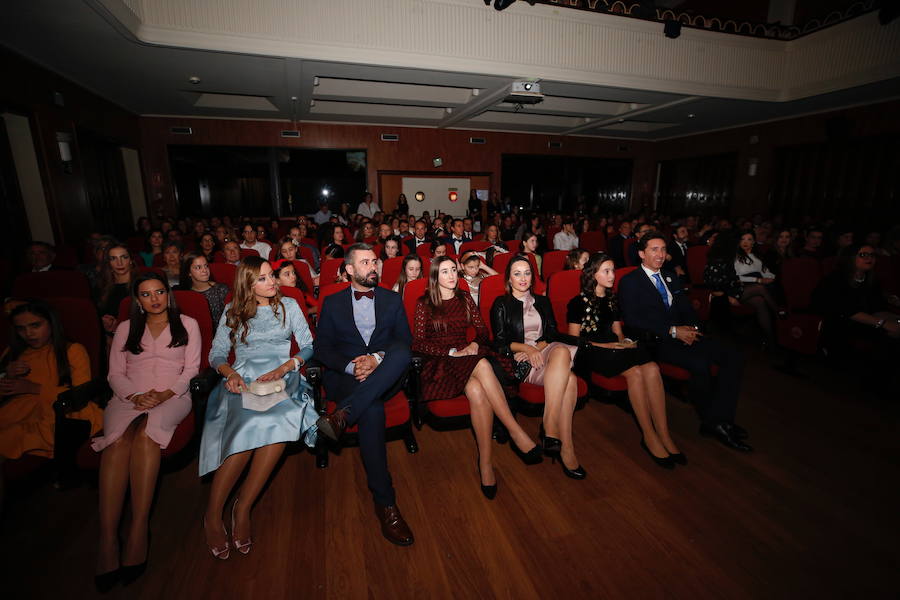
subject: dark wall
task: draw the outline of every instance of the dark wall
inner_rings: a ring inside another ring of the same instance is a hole
[[[501,193],[507,182],[501,182],[502,156],[511,154],[524,155],[570,156],[624,159],[633,161],[631,195],[633,204],[649,201],[655,175],[651,149],[653,143],[602,139],[478,131],[382,126],[300,123],[301,138],[280,138],[280,131],[288,125],[281,122],[204,119],[181,119],[149,117],[141,118],[142,142],[141,151],[145,180],[153,214],[176,214],[168,149],[170,145],[253,146],[366,150],[368,187],[383,204],[386,199],[378,187],[379,172],[452,173],[476,173],[489,175],[493,192]],[[191,126],[193,135],[170,134],[170,127]],[[380,141],[382,133],[397,133],[401,138],[396,142]],[[469,137],[485,137],[486,144],[470,144]],[[549,140],[562,141],[562,148],[550,150]],[[444,165],[435,169],[432,159],[441,157]]]
[[[111,147],[125,146],[139,148],[140,142],[137,116],[46,69],[0,46],[0,71],[3,75],[3,83],[0,87],[0,112],[12,112],[29,117],[47,200],[51,223],[57,242],[79,242],[92,230],[104,224],[100,211],[113,210],[130,215],[130,205],[126,190],[112,184],[120,178],[115,165],[101,164],[106,161],[122,159],[109,151]],[[70,134],[73,160],[69,169],[63,169],[57,143],[57,132]],[[55,103],[53,94],[59,94],[63,103],[62,107]],[[81,136],[88,138],[83,149]]]

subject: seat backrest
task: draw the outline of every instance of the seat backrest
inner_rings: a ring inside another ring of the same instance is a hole
[[[603,252],[607,251],[607,240],[604,232],[598,231],[587,231],[589,232],[584,232],[579,235],[579,245],[590,253]]]
[[[518,253],[521,248],[521,240],[515,239],[514,240],[510,240],[502,242],[506,245],[510,252],[514,253]]]
[[[278,254],[279,248],[275,247],[275,245],[273,245],[273,246],[270,250],[267,260],[271,262],[272,261],[276,260],[276,258]]]
[[[548,297],[551,303],[557,323],[559,331],[563,333],[568,333],[567,312],[567,306],[570,300],[580,293],[580,284],[582,271],[576,270],[569,270],[567,271],[560,271],[552,275],[548,284]]]
[[[496,298],[505,294],[505,279],[503,274],[497,274],[486,278],[482,280],[479,286],[479,308],[484,322],[493,336],[493,333],[490,320],[490,311]]]
[[[214,262],[209,264],[210,273],[214,281],[227,285],[233,289],[237,266],[222,262]]]
[[[703,276],[707,261],[707,257],[709,250],[709,246],[705,245],[688,246],[687,257],[687,264],[689,277],[692,282],[700,283],[704,281]]]
[[[460,248],[460,255],[467,253],[465,252],[473,251],[482,252],[491,246],[490,242],[482,241],[470,241],[462,244]]]
[[[312,294],[315,286],[314,285],[309,264],[300,260],[291,261],[295,268],[295,271],[299,279],[301,279],[309,293]]]
[[[256,250],[247,248],[240,248],[240,255],[241,259],[248,257],[255,257],[260,255]]]
[[[554,242],[553,238],[555,237],[556,233],[560,232],[562,228],[555,226],[548,226],[546,230],[546,234],[547,248],[551,250],[555,249]]]
[[[416,254],[421,258],[425,259],[430,258],[431,254],[431,248],[430,243],[423,243],[416,248]]]
[[[615,278],[613,286],[613,291],[617,293],[618,291],[619,284],[622,278],[633,271],[638,267],[634,266],[629,266],[627,267],[623,267],[615,270]]]
[[[499,275],[505,276],[505,271],[510,261],[515,254],[511,252],[496,254],[494,256],[492,267]]]
[[[388,259],[383,262],[382,270],[381,283],[388,288],[392,288],[396,282],[402,269],[402,264],[404,259],[401,255],[397,257]]]
[[[175,297],[176,303],[182,314],[192,317],[197,321],[201,336],[201,357],[200,366],[201,370],[209,367],[208,358],[214,334],[214,327],[208,302],[204,296],[198,292],[187,290],[175,290]]]
[[[403,295],[403,303],[407,318],[409,323],[410,331],[414,330],[414,322],[415,307],[418,299],[422,297],[425,291],[428,282],[427,278],[420,278],[420,279],[408,282],[404,288]]]
[[[340,267],[343,262],[344,258],[329,258],[322,261],[320,273],[320,286],[322,286],[334,283],[338,275]]]
[[[100,320],[95,306],[92,301],[83,297],[48,297],[46,301],[55,308],[59,315],[61,324],[66,337],[71,342],[76,342],[82,344],[88,353],[92,378],[100,377],[105,368],[105,355],[101,350],[103,346],[103,336]]]
[[[793,310],[804,310],[809,308],[812,298],[812,294],[822,277],[821,264],[817,259],[809,257],[799,257],[786,260],[782,267],[782,284],[788,309]]]
[[[544,253],[542,260],[542,278],[546,283],[552,275],[556,273],[564,270],[567,256],[569,252],[562,250],[555,250]]]
[[[165,265],[165,261],[164,254],[161,252],[153,255],[152,263],[148,266],[158,267],[162,267]]]
[[[300,258],[307,260],[310,264],[314,264],[315,258],[312,248],[302,245],[298,247],[298,253]]]
[[[34,297],[39,298],[62,297],[72,297],[90,299],[91,295],[89,282],[84,274],[75,270],[52,270],[43,272],[20,274],[14,281],[12,291],[13,297],[20,298]]]

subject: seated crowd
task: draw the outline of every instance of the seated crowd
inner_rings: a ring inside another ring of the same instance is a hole
[[[346,204],[333,213],[325,203],[313,215],[287,219],[163,219],[156,228],[144,217],[124,237],[92,234],[81,263],[44,242],[32,242],[24,252],[25,265],[4,305],[9,340],[0,359],[0,465],[29,456],[54,457],[61,423],[83,421],[83,439],[99,454],[100,540],[96,584],[101,591],[136,580],[146,567],[150,511],[161,460],[179,426],[192,412],[191,381],[206,363],[221,377],[207,398],[200,446],[199,475],[213,476],[202,523],[211,555],[219,560],[252,549],[250,512],[288,443],[302,440],[312,448],[323,436],[339,442],[347,428],[355,427],[382,534],[397,545],[413,543],[413,533],[399,512],[385,454],[385,402],[398,392],[413,356],[421,357],[419,396],[426,405],[464,397],[476,445],[481,493],[490,500],[499,492],[492,459],[493,439],[509,439],[512,450],[529,466],[550,458],[572,480],[588,476],[575,451],[576,406],[584,383],[626,393],[640,431],[640,447],[656,465],[669,470],[688,462],[668,426],[663,374],[682,373],[700,418],[700,433],[738,451],[751,452],[747,431],[735,423],[744,359],[734,344],[708,332],[705,322],[751,316],[766,349],[781,346],[780,322],[798,315],[815,315],[822,323],[819,345],[831,357],[848,358],[866,348],[882,357],[897,356],[900,339],[900,231],[856,233],[842,224],[788,226],[779,219],[681,216],[677,221],[653,212],[631,216],[529,214],[492,199],[482,217],[477,201],[467,216],[409,215],[405,197],[398,199],[398,211],[384,214],[368,193],[353,213]],[[106,341],[92,358],[83,344],[66,338],[61,313],[67,307],[29,291],[37,273],[66,270],[82,273]],[[105,374],[112,397],[67,413],[55,403],[62,392],[91,382],[91,359]],[[518,424],[511,399],[535,389],[542,416],[537,442]],[[326,414],[317,413],[311,386],[300,370],[312,361],[324,368],[323,386],[335,409]],[[118,534],[127,492],[132,515],[121,549]],[[201,319],[186,314],[191,295],[201,300]],[[201,321],[208,319],[212,333],[205,340]]]

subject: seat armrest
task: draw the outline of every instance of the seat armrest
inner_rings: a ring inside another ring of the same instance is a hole
[[[60,393],[53,405],[56,415],[61,418],[70,413],[84,409],[92,400],[101,407],[105,407],[112,393],[106,378],[98,377],[78,386],[73,387]]]
[[[192,396],[199,396],[208,395],[218,383],[222,376],[211,368],[207,368],[194,377],[190,380],[189,389]]]
[[[306,378],[312,389],[315,409],[320,414],[325,415],[325,404],[322,395],[322,380],[324,367],[314,363],[315,364],[307,364],[306,369]]]

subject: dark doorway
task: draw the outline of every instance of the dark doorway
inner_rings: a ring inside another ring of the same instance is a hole
[[[720,155],[660,162],[660,168],[657,209],[664,214],[677,215],[687,212],[702,213],[718,211],[729,206],[732,201],[737,159],[735,154]]]
[[[599,212],[624,213],[629,205],[631,184],[632,161],[627,159],[614,159],[585,157],[530,155],[502,155],[502,167],[501,196],[510,198],[514,204],[526,209],[574,211],[581,204],[588,208],[597,207]]]

